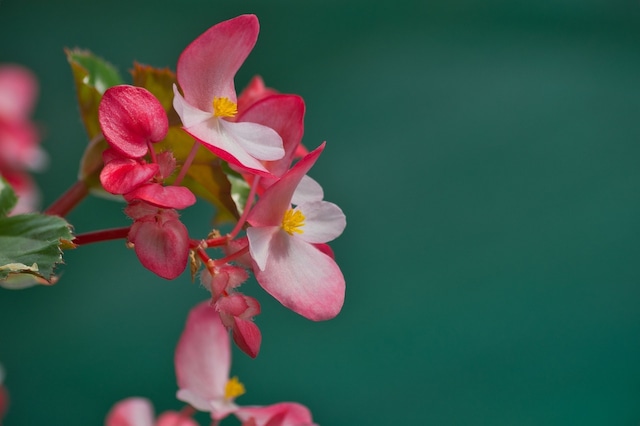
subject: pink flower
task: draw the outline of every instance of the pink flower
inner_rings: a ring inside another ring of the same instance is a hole
[[[171,411],[163,413],[157,420],[154,420],[154,411],[150,402],[144,398],[133,397],[124,400],[114,405],[108,414],[105,423],[106,426],[198,426],[196,422],[189,417],[181,415],[180,413]]]
[[[3,385],[4,375],[4,371],[0,365],[0,425],[2,424],[2,420],[6,413],[8,409],[9,401],[8,393]]]
[[[24,213],[36,210],[40,199],[40,194],[27,172],[41,170],[46,164],[48,158],[40,146],[40,137],[37,129],[30,117],[36,100],[38,89],[37,81],[31,72],[21,66],[13,65],[1,65],[0,70],[0,173],[11,183],[19,198],[18,204],[13,210],[12,214]]]
[[[109,145],[121,155],[130,158],[140,158],[147,154],[152,143],[162,141],[168,132],[168,119],[164,109],[159,101],[149,91],[144,88],[126,85],[120,85],[109,88],[104,94],[99,106],[99,121],[103,134]]]
[[[336,205],[322,200],[322,191],[313,186],[303,185],[304,193],[297,191],[307,172],[313,165],[324,148],[324,143],[298,162],[277,182],[267,189],[248,215],[247,220],[251,225],[247,230],[251,257],[254,263],[253,269],[257,280],[262,287],[285,306],[311,320],[324,320],[332,318],[338,314],[344,302],[345,284],[344,278],[334,259],[316,246],[332,240],[339,236],[346,226],[345,216]]]
[[[134,245],[135,252],[143,266],[165,279],[173,279],[179,276],[185,269],[188,261],[189,245],[188,231],[186,227],[179,219],[179,215],[175,210],[160,208],[138,200],[127,207],[124,212],[134,220],[128,235],[128,241]]]
[[[178,386],[177,398],[202,411],[210,412],[213,419],[218,421],[234,413],[245,425],[268,426],[304,426],[313,425],[310,412],[306,407],[296,403],[283,403],[262,407],[255,406],[241,407],[235,404],[235,398],[245,393],[245,388],[236,377],[229,378],[231,355],[228,333],[215,309],[205,301],[192,309],[176,349],[175,363]]]
[[[177,79],[183,94],[182,96],[175,85],[173,106],[181,119],[185,130],[215,154],[228,162],[251,172],[268,176],[269,173],[259,160],[270,161],[280,159],[284,154],[281,137],[274,130],[259,124],[248,122],[241,123],[232,121],[237,113],[237,98],[233,79],[236,73],[254,46],[259,32],[259,23],[255,15],[243,15],[221,23],[212,27],[191,43],[180,55],[177,66]]]

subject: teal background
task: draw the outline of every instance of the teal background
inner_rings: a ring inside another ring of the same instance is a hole
[[[267,404],[290,399],[307,405],[321,425],[638,425],[640,421],[640,272],[639,264],[640,172],[640,3],[626,0],[450,1],[194,1],[115,1],[105,2],[3,0],[0,4],[0,62],[24,63],[38,75],[42,88],[35,119],[42,125],[51,162],[48,171],[37,176],[48,203],[73,183],[86,138],[77,110],[71,74],[62,48],[82,46],[113,62],[125,76],[133,61],[174,68],[182,48],[211,25],[242,13],[257,13],[262,26],[258,44],[235,79],[238,90],[255,74],[261,74],[269,86],[303,95],[307,104],[305,144],[313,148],[326,139],[328,146],[311,174],[324,186],[327,199],[341,206],[349,219],[345,233],[332,244],[348,282],[344,311],[333,321],[314,324],[284,309],[251,281],[242,289],[260,299],[264,312],[256,319],[265,337],[257,360],[235,352],[232,370],[248,388],[239,404]],[[144,270],[121,242],[109,242],[66,253],[61,281],[54,287],[0,292],[0,356],[13,402],[4,425],[99,425],[114,402],[136,394],[150,398],[158,410],[178,409],[172,354],[189,308],[208,294],[186,276],[169,283]],[[92,197],[68,217],[78,232],[128,224],[121,205]],[[182,214],[193,235],[206,234],[213,209],[201,204]]]

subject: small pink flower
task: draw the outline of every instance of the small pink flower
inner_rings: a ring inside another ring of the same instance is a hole
[[[285,306],[305,317],[315,321],[330,319],[338,314],[344,302],[345,284],[344,278],[334,259],[317,247],[340,236],[346,225],[345,216],[336,205],[322,200],[322,192],[313,186],[303,185],[304,192],[297,191],[305,175],[315,162],[324,148],[324,144],[299,161],[277,182],[267,189],[248,215],[247,220],[251,225],[247,232],[254,273],[259,284]]]
[[[181,119],[185,130],[215,154],[228,162],[253,173],[269,176],[269,173],[259,160],[270,161],[280,159],[284,154],[281,137],[272,129],[256,123],[233,121],[238,111],[237,98],[233,79],[236,73],[256,43],[259,30],[258,19],[253,15],[243,15],[221,23],[212,27],[191,43],[180,55],[177,66],[177,79],[183,94],[174,86],[174,107]]]
[[[270,426],[313,426],[310,411],[300,404],[287,402],[264,407],[254,406],[241,407],[235,404],[235,399],[246,391],[236,377],[229,378],[231,359],[230,344],[227,331],[215,309],[206,302],[202,302],[191,310],[176,349],[175,363],[178,386],[177,398],[189,404],[200,411],[210,412],[213,419],[218,421],[234,413],[245,425]]]
[[[114,405],[108,414],[105,423],[106,426],[199,426],[196,422],[189,417],[184,416],[177,412],[169,411],[160,415],[157,420],[154,420],[154,411],[151,403],[145,398],[132,397],[121,401]]]

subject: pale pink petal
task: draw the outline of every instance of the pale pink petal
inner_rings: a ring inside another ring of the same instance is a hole
[[[346,226],[346,217],[340,208],[336,205],[332,203],[324,201],[314,201],[316,202],[305,203],[298,206],[297,209],[301,211],[305,218],[304,225],[301,229],[303,233],[296,236],[310,243],[324,243],[332,240],[341,235]]]
[[[37,95],[38,89],[38,83],[36,78],[31,71],[21,66],[15,65],[4,65],[0,67],[0,118],[9,121],[20,121],[27,120],[33,109]]]
[[[310,169],[314,165],[325,146],[325,142],[299,161],[276,183],[269,187],[264,193],[248,215],[247,220],[252,226],[281,226],[282,221],[285,213],[291,206],[291,201],[295,191],[303,177]]]
[[[189,241],[187,228],[178,219],[170,219],[165,221],[155,220],[136,221],[131,227],[129,234],[129,239],[134,245],[135,252],[143,266],[165,279],[171,280],[177,278],[186,268],[189,250]]]
[[[269,248],[270,252],[263,270],[256,266],[254,272],[256,279],[263,288],[286,307],[309,319],[317,321],[330,319],[336,316],[340,311],[344,301],[345,291],[345,280],[338,266],[333,259],[322,252],[312,245],[295,236],[290,236],[285,230],[280,230],[271,237]]]
[[[48,162],[48,157],[44,151],[40,148],[40,135],[35,125],[29,121],[9,122],[4,122],[0,116],[0,168],[5,169],[20,170],[27,169],[35,171],[44,169]]]
[[[264,270],[270,253],[270,246],[271,240],[276,233],[280,230],[280,226],[266,226],[262,227],[249,227],[246,232],[249,243],[251,258],[253,259],[260,270]]]
[[[284,149],[284,155],[274,159],[255,156],[263,160],[271,160],[264,163],[265,167],[275,176],[280,177],[289,169],[297,147],[300,143],[304,130],[304,119],[305,105],[303,99],[296,95],[272,95],[254,103],[250,108],[238,115],[237,121],[256,123],[269,127],[279,134],[282,139],[282,145]],[[264,187],[270,186],[262,183]]]
[[[158,418],[156,422],[155,426],[199,426],[197,422],[191,418],[180,413],[172,411],[168,411],[161,414]]]
[[[107,142],[121,154],[133,158],[143,157],[148,151],[148,142],[158,142],[166,136],[168,129],[168,119],[165,111],[158,99],[144,88],[126,85],[120,85],[109,88],[104,94],[99,106],[98,115],[101,128]]]
[[[188,188],[180,186],[165,186],[155,183],[148,183],[140,186],[129,192],[123,195],[128,202],[135,200],[141,200],[153,205],[164,208],[183,209],[196,203],[196,198]]]
[[[225,402],[225,387],[228,380],[231,362],[230,345],[228,333],[221,321],[218,313],[207,301],[199,304],[191,310],[176,349],[175,358],[176,373],[179,390],[177,394],[178,399],[187,403],[202,411],[212,411],[215,407],[222,412],[212,414],[223,414],[234,407]]]
[[[213,109],[212,104],[214,97],[226,97],[235,103],[236,97],[233,79],[236,73],[256,43],[259,31],[258,19],[253,15],[244,15],[222,22],[210,28],[185,48],[179,58],[177,66],[177,79],[188,103],[197,108],[210,113]]]
[[[154,414],[152,405],[147,399],[134,397],[121,401],[114,405],[108,414],[105,423],[106,426],[154,426]]]
[[[324,195],[323,190],[320,184],[312,178],[307,175],[305,175],[297,186],[292,198],[292,204],[297,205],[308,202],[319,201],[323,199]]]
[[[283,402],[267,406],[252,406],[242,407],[234,414],[244,423],[253,420],[255,426],[314,426],[311,413],[307,407],[298,403],[287,402]]]

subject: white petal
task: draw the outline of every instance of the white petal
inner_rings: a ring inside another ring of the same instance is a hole
[[[261,270],[265,270],[266,263],[269,255],[271,238],[281,229],[277,226],[268,226],[264,227],[249,227],[246,232],[249,242],[250,253],[252,258]]]
[[[285,153],[282,138],[272,129],[266,126],[255,123],[245,122],[231,122],[224,120],[220,120],[220,125],[221,131],[225,133],[231,138],[249,154],[253,157],[259,160],[270,161],[281,159]]]
[[[173,87],[174,94],[173,105],[185,128],[191,127],[201,123],[213,117],[213,113],[211,112],[203,111],[190,105],[182,96],[179,92],[175,84]]]
[[[323,190],[320,184],[316,181],[307,175],[305,175],[297,186],[295,191],[291,202],[295,205],[299,205],[304,203],[316,201],[321,201],[324,195]]]
[[[317,202],[305,203],[300,205],[296,208],[301,211],[305,218],[304,225],[302,228],[303,233],[298,236],[309,243],[324,243],[332,240],[338,237],[342,233],[346,226],[346,217],[340,208],[336,205],[332,203],[324,201],[315,201]]]

